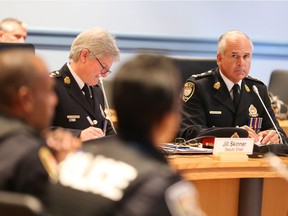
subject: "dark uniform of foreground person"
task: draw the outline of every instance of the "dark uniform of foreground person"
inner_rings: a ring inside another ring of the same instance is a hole
[[[54,91],[54,81],[49,77],[48,69],[42,60],[29,51],[13,50],[15,51],[4,51],[0,53],[0,190],[12,192],[23,193],[33,195],[43,200],[45,189],[49,179],[46,171],[40,158],[40,149],[45,150],[47,146],[44,133],[50,125],[53,116],[54,108],[57,102],[57,97]],[[60,153],[60,147],[63,151],[55,159],[63,159],[68,152],[68,146],[75,144],[72,140],[74,137],[66,132],[57,131],[49,133],[49,143],[57,148],[54,151]],[[63,141],[68,141],[63,149],[58,141],[60,136]]]
[[[259,142],[262,144],[278,144],[281,140],[286,143],[286,135],[275,118],[267,92],[267,88],[260,80],[250,77],[249,73],[252,56],[253,46],[252,42],[248,36],[239,31],[228,31],[219,38],[217,56],[217,60],[218,68],[213,69],[205,73],[191,76],[184,85],[182,98],[183,104],[183,119],[180,130],[180,136],[186,139],[195,138],[202,132],[213,127],[241,127],[248,131],[250,137],[254,138],[255,142]],[[275,130],[271,121],[252,86],[257,86],[260,95],[279,132],[280,137]]]
[[[23,22],[17,19],[13,18],[5,18],[7,19],[3,19],[0,23],[0,42],[19,43],[23,43],[26,41],[27,35],[27,25]]]
[[[55,113],[53,122],[53,126],[63,127],[71,130],[75,135],[80,137],[82,141],[102,137],[106,135],[111,135],[115,134],[111,122],[106,119],[104,99],[102,90],[98,83],[101,76],[102,77],[106,77],[111,71],[109,70],[115,60],[119,59],[119,50],[116,45],[116,42],[112,35],[104,29],[100,28],[92,28],[80,33],[73,42],[70,51],[69,61],[58,71],[51,72],[51,76],[55,78],[56,82],[56,90],[59,100]]]
[[[165,158],[157,149],[157,144],[166,142],[172,139],[177,133],[180,119],[179,111],[180,107],[179,100],[180,82],[179,73],[171,62],[166,57],[147,55],[140,55],[124,64],[115,77],[113,89],[113,101],[116,109],[118,120],[118,136],[104,139],[103,143],[98,139],[92,141],[83,147],[87,150],[71,155],[61,164],[58,184],[52,186],[50,197],[50,210],[54,213],[58,212],[62,216],[98,215],[153,216],[183,216],[196,216],[204,215],[198,204],[197,192],[192,184],[181,179],[168,165]]]

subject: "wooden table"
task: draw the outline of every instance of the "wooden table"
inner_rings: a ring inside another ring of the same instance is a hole
[[[238,216],[241,209],[238,209],[238,206],[242,206],[239,199],[239,193],[246,189],[241,189],[241,181],[249,180],[253,183],[254,179],[257,182],[256,187],[261,186],[260,191],[252,192],[254,191],[243,191],[250,193],[251,197],[260,194],[260,204],[259,215],[266,216],[284,216],[288,215],[288,182],[283,179],[280,174],[270,168],[268,161],[264,158],[249,158],[248,161],[240,162],[222,162],[213,159],[212,155],[175,155],[167,157],[171,167],[178,171],[185,179],[192,181],[197,188],[198,189],[201,206],[207,214],[209,216]],[[281,158],[286,165],[288,165],[288,158]],[[252,209],[254,206],[254,199],[250,202]],[[250,208],[246,203],[246,208]]]

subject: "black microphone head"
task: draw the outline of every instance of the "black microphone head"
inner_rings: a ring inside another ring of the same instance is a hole
[[[252,87],[254,92],[257,94],[259,94],[258,88],[254,85]]]

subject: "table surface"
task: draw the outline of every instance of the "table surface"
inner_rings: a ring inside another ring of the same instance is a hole
[[[271,167],[269,161],[265,158],[250,158],[246,161],[219,161],[214,159],[212,155],[177,155],[167,156],[168,162],[172,168],[176,170],[180,173],[188,180],[220,179],[235,178],[272,178],[281,177],[282,175]],[[288,157],[279,157],[283,163],[287,166],[288,164]]]

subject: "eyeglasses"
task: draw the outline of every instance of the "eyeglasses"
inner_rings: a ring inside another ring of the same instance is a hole
[[[197,142],[197,140],[195,139],[190,139],[186,141],[184,138],[176,138],[174,142],[171,144],[164,145],[160,147],[161,152],[164,154],[169,155],[173,155],[177,154],[177,151],[180,147],[181,149],[182,150],[187,148],[190,149],[190,147],[195,147],[202,148],[202,143]]]
[[[186,146],[197,147],[201,147],[202,149],[202,144],[197,141],[196,139],[192,139],[186,140],[183,138],[175,138],[174,143],[176,146],[176,151],[178,147],[181,146]]]
[[[111,73],[111,70],[110,70],[103,66],[103,65],[97,57],[94,58],[98,61],[98,62],[102,68],[101,73],[101,75],[106,75],[106,76]]]

